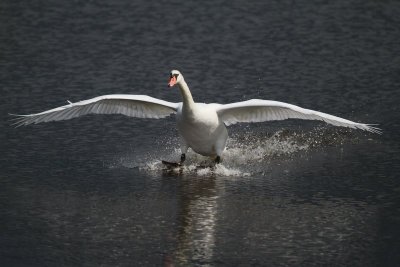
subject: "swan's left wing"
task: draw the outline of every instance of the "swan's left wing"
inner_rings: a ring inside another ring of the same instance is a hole
[[[381,133],[381,130],[368,124],[358,123],[338,117],[328,114],[308,109],[306,109],[287,103],[269,100],[263,100],[253,99],[251,100],[216,106],[216,110],[218,115],[223,121],[227,125],[235,124],[239,122],[259,122],[277,120],[294,119],[317,120],[323,121],[332,125],[360,129],[371,132],[377,133]]]
[[[26,115],[17,115],[15,125],[18,126],[33,124],[52,121],[66,120],[89,114],[120,114],[132,117],[143,118],[164,118],[176,112],[180,104],[165,101],[144,95],[104,95],[98,97],[73,103],[69,102],[69,104],[39,113]]]

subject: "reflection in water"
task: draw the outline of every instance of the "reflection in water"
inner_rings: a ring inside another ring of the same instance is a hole
[[[191,262],[204,263],[211,263],[215,246],[215,238],[217,214],[217,193],[215,181],[215,177],[203,177],[200,179],[193,177],[182,177],[182,183],[180,189],[181,198],[180,199],[179,230],[177,240],[177,246],[173,256],[180,265]]]
[[[60,186],[58,181],[46,186],[34,183],[29,187],[25,184],[6,188],[16,194],[13,212],[16,216],[12,236],[23,236],[25,244],[15,241],[8,246],[6,252],[24,254],[28,264],[39,256],[41,265],[54,265],[54,258],[61,265],[78,265],[83,262],[88,265],[158,266],[163,261],[166,266],[216,265],[221,262],[226,266],[248,265],[265,266],[290,265],[320,266],[324,265],[345,266],[350,262],[352,266],[364,266],[376,262],[377,245],[379,241],[379,211],[377,205],[366,200],[340,196],[340,189],[329,190],[338,196],[312,192],[317,188],[324,189],[327,181],[321,181],[321,186],[313,184],[312,189],[303,188],[298,177],[279,176],[234,180],[229,177],[172,176],[168,174],[161,179],[147,180],[134,179],[130,176],[120,180],[116,176],[106,182],[107,177],[88,180],[89,184],[81,183],[74,185],[66,178]],[[78,190],[84,186],[96,190],[90,191]]]

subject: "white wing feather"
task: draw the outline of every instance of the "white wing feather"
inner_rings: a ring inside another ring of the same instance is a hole
[[[290,104],[276,101],[252,99],[251,100],[216,106],[217,113],[219,116],[227,126],[241,122],[259,122],[277,120],[294,119],[319,120],[337,126],[361,129],[367,131],[377,133],[381,133],[381,130],[368,124],[358,123],[338,117],[328,114],[308,109],[306,109]]]
[[[69,104],[39,113],[26,115],[17,115],[15,125],[19,126],[44,122],[66,120],[81,116],[88,114],[121,114],[132,117],[145,118],[153,118],[157,119],[166,117],[176,112],[180,104],[169,102],[143,95],[126,95],[120,94],[118,95],[105,95],[74,103],[69,102]]]

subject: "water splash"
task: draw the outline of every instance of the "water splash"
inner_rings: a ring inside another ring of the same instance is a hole
[[[228,140],[227,147],[223,154],[223,163],[215,165],[211,159],[202,156],[189,150],[184,166],[176,168],[168,169],[160,160],[175,161],[180,158],[180,150],[175,146],[179,143],[177,138],[170,138],[166,140],[158,140],[156,146],[158,150],[148,152],[148,154],[139,158],[135,155],[131,156],[121,157],[113,166],[123,166],[129,168],[138,168],[140,171],[152,173],[167,172],[178,174],[186,174],[200,176],[208,176],[212,175],[223,176],[234,176],[238,177],[249,176],[256,173],[262,173],[268,170],[269,166],[279,162],[287,161],[299,153],[303,154],[311,149],[329,146],[339,146],[350,140],[354,142],[358,140],[357,136],[353,132],[346,129],[330,128],[320,127],[308,132],[303,132],[291,130],[281,130],[274,133],[270,134],[264,132],[256,133],[250,131],[233,133]]]
[[[189,162],[191,163],[185,162],[184,166],[173,168],[168,168],[158,160],[148,163],[143,166],[139,167],[140,170],[148,172],[155,172],[164,171],[168,172],[172,174],[190,174],[198,176],[210,176],[214,175],[223,176],[248,176],[251,174],[241,170],[237,168],[232,167],[228,167],[223,164],[214,165],[213,161],[207,161],[209,162],[203,161],[201,166],[195,162]]]

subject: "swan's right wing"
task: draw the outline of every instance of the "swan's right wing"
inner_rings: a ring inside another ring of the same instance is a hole
[[[105,95],[94,98],[74,103],[69,102],[69,104],[39,113],[26,115],[17,115],[15,125],[19,126],[52,121],[66,120],[81,116],[88,114],[121,114],[132,117],[143,118],[153,118],[157,119],[166,117],[177,112],[180,103],[175,103],[169,102],[143,95]]]
[[[359,123],[321,112],[313,110],[301,108],[301,107],[282,102],[267,100],[252,99],[252,100],[216,106],[216,111],[218,115],[223,121],[227,125],[235,124],[239,122],[258,122],[278,120],[293,119],[315,120],[319,120],[333,125],[358,129],[376,133],[381,133],[381,130],[368,124]]]

